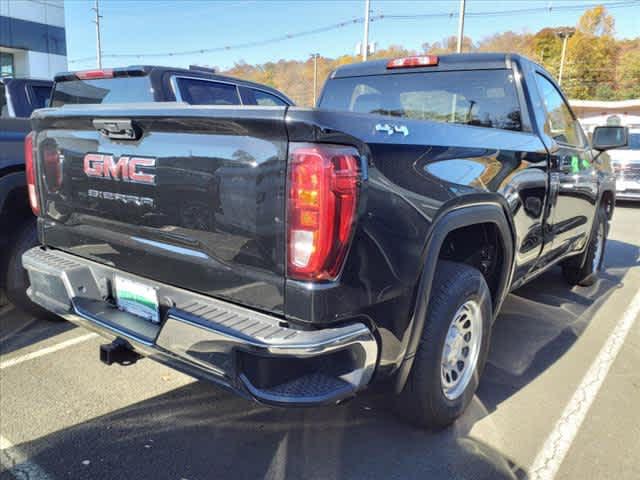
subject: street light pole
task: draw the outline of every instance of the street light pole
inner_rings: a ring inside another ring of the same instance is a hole
[[[97,68],[102,69],[102,58],[101,43],[100,20],[102,17],[99,13],[99,7],[98,0],[95,0],[95,7],[91,9],[95,11],[95,18],[94,22],[96,26],[96,50]]]
[[[317,96],[317,63],[319,55],[318,53],[312,53],[311,56],[312,56],[314,61],[313,82],[313,102],[312,106],[314,107],[316,106]]]
[[[365,13],[364,28],[364,32],[362,46],[362,60],[367,62],[368,56],[368,48],[369,44],[368,40],[369,36],[370,11],[370,0],[365,0]]]
[[[575,32],[571,28],[566,30],[562,30],[557,32],[558,37],[563,38],[563,43],[561,55],[561,59],[558,79],[558,83],[561,87],[563,77],[564,67],[565,61],[566,51],[568,40]]]
[[[462,51],[463,40],[464,30],[464,20],[465,14],[466,0],[460,0],[460,6],[459,17],[458,28],[457,49],[457,53],[461,53]]]

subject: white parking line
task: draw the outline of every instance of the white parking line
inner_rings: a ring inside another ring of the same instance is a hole
[[[5,437],[0,436],[0,464],[17,479],[25,478],[31,480],[52,480],[52,477],[48,474],[38,465],[31,461]]]
[[[4,361],[0,362],[0,370],[11,367],[16,365],[63,349],[83,342],[90,339],[97,337],[98,335],[94,333],[90,333],[84,335],[78,336],[51,346],[17,357]]]
[[[593,362],[545,442],[542,448],[536,457],[530,469],[531,480],[553,480],[569,450],[579,430],[611,367],[622,347],[628,334],[640,312],[640,291],[638,291],[625,311],[622,317],[614,327],[606,342]]]

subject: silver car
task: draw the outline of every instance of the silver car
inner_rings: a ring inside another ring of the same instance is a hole
[[[608,153],[616,176],[616,199],[640,201],[640,129],[630,129],[628,147],[621,149],[610,150]]]

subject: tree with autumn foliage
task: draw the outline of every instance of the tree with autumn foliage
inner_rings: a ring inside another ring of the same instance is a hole
[[[612,99],[615,95],[613,90],[615,85],[616,65],[618,47],[614,35],[614,19],[607,12],[603,6],[596,6],[583,14],[578,23],[575,33],[568,41],[566,64],[566,82],[562,85],[570,98],[585,99],[608,97],[603,99]]]
[[[575,33],[568,41],[562,87],[569,98],[606,100],[640,98],[640,39],[615,40],[615,22],[604,6],[596,6],[585,11],[575,27]],[[562,42],[557,33],[570,27],[556,28],[545,28],[535,33],[507,31],[488,36],[476,42],[465,36],[463,40],[463,52],[502,52],[522,54],[541,64],[553,75],[558,76],[562,49]],[[313,103],[313,58],[303,61],[281,60],[260,65],[249,65],[242,61],[223,73],[272,86],[289,95],[298,105],[309,106]],[[457,45],[457,37],[451,36],[432,43],[423,43],[421,51],[409,50],[399,45],[392,45],[375,53],[370,59],[392,58],[423,53],[436,54],[455,53]],[[360,61],[360,56],[344,55],[337,58],[318,57],[318,86],[319,90],[330,72],[341,65]]]

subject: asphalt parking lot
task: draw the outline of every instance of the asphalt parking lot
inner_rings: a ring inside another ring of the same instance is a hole
[[[489,363],[477,395],[467,413],[453,427],[439,432],[423,431],[398,422],[389,411],[384,395],[370,392],[340,407],[289,410],[268,408],[238,398],[215,387],[195,380],[145,359],[130,367],[102,365],[98,359],[99,338],[67,323],[36,321],[6,306],[0,312],[0,479],[41,479],[282,479],[439,478],[474,479],[569,479],[640,479],[640,349],[640,321],[634,322],[640,287],[640,208],[624,204],[617,209],[607,247],[604,273],[593,287],[569,289],[555,268],[509,296],[495,325]]]

